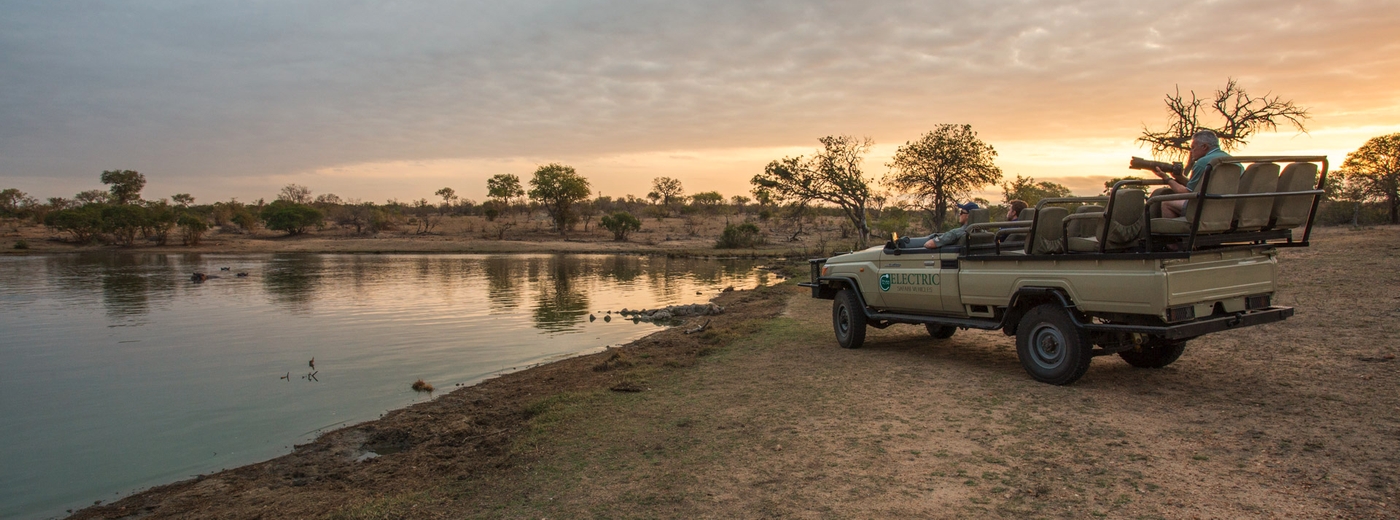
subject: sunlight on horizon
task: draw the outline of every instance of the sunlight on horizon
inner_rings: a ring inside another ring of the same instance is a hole
[[[242,200],[271,199],[284,184],[295,183],[310,187],[315,194],[334,193],[341,197],[381,203],[392,198],[404,202],[425,198],[435,200],[433,192],[444,186],[453,188],[460,197],[480,202],[486,199],[485,181],[494,174],[507,173],[519,176],[527,189],[530,176],[538,166],[555,162],[570,165],[591,182],[594,195],[646,197],[652,178],[665,176],[680,179],[687,194],[717,190],[727,198],[736,195],[751,196],[749,178],[762,171],[767,162],[789,156],[809,155],[817,149],[816,137],[809,146],[674,150],[557,158],[523,157],[398,161],[343,165],[290,175],[247,177],[240,182],[216,188],[219,193],[194,194],[209,201],[235,196]],[[1135,135],[1122,138],[1085,138],[995,141],[982,137],[998,151],[997,163],[1007,181],[1021,176],[1063,184],[1079,195],[1097,195],[1106,179],[1128,175],[1146,175],[1125,168],[1131,156],[1150,156],[1150,150],[1135,142]],[[1285,131],[1260,134],[1236,155],[1293,154],[1327,154],[1334,171],[1350,153],[1371,137],[1400,132],[1400,125],[1367,125],[1352,127],[1327,127],[1312,129],[1307,134]],[[862,163],[867,176],[877,182],[888,172],[887,164],[900,143],[877,143]],[[1001,199],[1000,187],[991,186],[974,194],[995,202]],[[152,179],[151,187],[160,190],[161,179]]]

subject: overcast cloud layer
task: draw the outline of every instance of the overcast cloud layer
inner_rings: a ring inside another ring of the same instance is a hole
[[[939,123],[970,122],[990,142],[1116,139],[1129,145],[1143,123],[1161,125],[1161,96],[1178,85],[1207,92],[1233,75],[1255,94],[1272,90],[1313,109],[1313,130],[1365,126],[1387,128],[1400,122],[1400,39],[1395,36],[1400,7],[1396,2],[1060,2],[1016,1],[828,3],[796,1],[679,2],[618,1],[453,2],[4,2],[0,10],[0,183],[51,197],[94,186],[102,169],[131,168],[183,192],[200,185],[239,186],[237,178],[268,179],[365,164],[404,164],[416,161],[496,161],[528,176],[528,164],[649,153],[814,146],[816,137],[836,133],[869,135],[890,146],[916,137]],[[383,180],[413,184],[411,168],[382,168]],[[584,172],[596,178],[628,175],[621,170]],[[755,172],[738,171],[735,187]]]

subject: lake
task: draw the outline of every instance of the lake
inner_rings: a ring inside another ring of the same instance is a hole
[[[112,501],[140,489],[276,457],[330,429],[379,417],[383,412],[430,398],[409,388],[420,377],[444,392],[511,370],[621,344],[658,330],[656,325],[621,320],[618,311],[707,301],[728,286],[746,290],[771,280],[752,260],[677,259],[623,255],[185,255],[100,254],[0,258],[0,518],[48,518],[98,501]],[[189,279],[194,271],[219,276],[200,284]]]

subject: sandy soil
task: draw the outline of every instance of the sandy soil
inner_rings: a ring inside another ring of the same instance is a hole
[[[701,333],[688,335],[675,328],[615,350],[503,376],[369,422],[333,432],[278,459],[164,487],[76,514],[74,518],[190,518],[729,517],[831,517],[1400,518],[1400,340],[1400,228],[1362,230],[1320,229],[1311,248],[1283,251],[1277,304],[1296,306],[1296,316],[1284,322],[1212,335],[1193,341],[1180,361],[1162,370],[1134,369],[1116,357],[1097,358],[1085,378],[1068,388],[1035,383],[1019,367],[1011,339],[996,332],[962,331],[949,340],[934,340],[912,325],[873,330],[862,350],[837,349],[829,327],[830,304],[789,285],[720,296],[728,311]],[[356,462],[368,450],[382,455]]]

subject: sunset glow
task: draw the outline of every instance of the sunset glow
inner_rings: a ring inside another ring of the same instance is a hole
[[[749,193],[748,180],[774,158],[809,153],[828,134],[871,136],[878,145],[866,161],[866,173],[879,180],[895,147],[942,123],[968,123],[999,152],[998,164],[1008,177],[1023,175],[1059,182],[1084,195],[1097,191],[1105,178],[1124,175],[1127,157],[1149,153],[1134,141],[1143,128],[1164,125],[1163,96],[1178,88],[1205,96],[1233,77],[1254,95],[1274,93],[1310,109],[1307,134],[1286,127],[1257,137],[1242,153],[1326,153],[1336,164],[1371,136],[1400,131],[1400,45],[1391,32],[1400,10],[1388,2],[1191,2],[1157,6],[1086,1],[1025,5],[1013,2],[832,4],[778,2],[707,5],[559,2],[512,5],[446,2],[346,7],[339,4],[224,4],[195,10],[134,1],[79,8],[39,2],[0,7],[0,91],[0,181],[42,198],[95,188],[102,169],[130,168],[148,175],[148,198],[186,191],[203,201],[270,197],[289,181],[354,200],[415,200],[447,185],[468,199],[484,199],[486,177],[503,172],[527,177],[540,164],[559,162],[573,166],[605,196],[644,195],[651,177],[674,176],[691,192],[717,190],[727,196]]]

